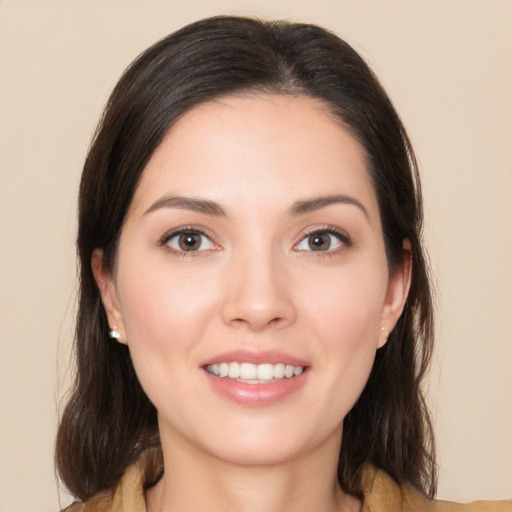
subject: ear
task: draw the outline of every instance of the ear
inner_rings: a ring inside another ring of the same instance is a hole
[[[110,271],[105,268],[102,249],[94,249],[91,261],[91,265],[93,274],[101,295],[104,307],[107,317],[110,329],[116,331],[121,335],[115,340],[126,345],[127,343],[121,310],[113,277]]]
[[[412,253],[410,243],[408,239],[404,239],[402,247],[402,262],[394,271],[389,279],[386,297],[382,312],[378,344],[378,348],[382,347],[387,341],[388,336],[395,326],[404,308],[408,295],[410,287],[412,275]]]

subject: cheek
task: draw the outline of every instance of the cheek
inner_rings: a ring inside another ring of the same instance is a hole
[[[339,418],[344,417],[352,407],[362,392],[372,368],[377,347],[381,316],[387,287],[387,274],[383,272],[378,274],[366,272],[354,272],[349,275],[338,274],[338,277],[324,282],[321,293],[316,293],[304,307],[311,325],[314,329],[312,336],[322,348],[320,366],[323,373],[322,377],[328,380],[328,401],[333,404],[332,415]]]
[[[199,326],[193,320],[204,314],[204,309],[208,307],[211,302],[211,292],[214,288],[213,284],[210,279],[205,279],[203,270],[191,269],[186,265],[174,265],[168,262],[165,257],[156,257],[149,260],[147,265],[141,268],[136,263],[144,258],[135,258],[131,261],[126,261],[119,267],[118,272],[119,293],[123,316],[127,330],[131,331],[132,336],[145,336],[152,331],[169,330],[183,332],[179,325],[187,324],[187,330]]]
[[[143,386],[158,375],[166,375],[171,370],[173,375],[186,369],[188,363],[192,364],[199,342],[215,313],[214,298],[212,294],[213,286],[206,286],[202,273],[171,270],[167,265],[154,264],[141,269],[128,263],[118,268],[118,282],[125,285],[118,288],[125,331],[135,368]]]
[[[373,270],[366,271],[364,267],[359,271],[349,270],[331,274],[313,289],[310,285],[310,294],[304,294],[305,300],[302,308],[306,315],[313,319],[323,333],[326,340],[330,340],[335,346],[346,344],[350,345],[361,342],[371,334],[374,339],[379,327],[387,289],[387,273]]]

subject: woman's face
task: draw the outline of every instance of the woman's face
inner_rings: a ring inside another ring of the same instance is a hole
[[[408,288],[409,264],[389,276],[377,201],[359,143],[328,113],[321,101],[299,96],[239,96],[225,97],[196,107],[175,124],[153,155],[143,173],[122,229],[115,275],[111,277],[101,268],[101,252],[94,253],[93,266],[110,322],[121,334],[121,342],[127,343],[142,386],[157,409],[163,443],[240,463],[272,463],[289,460],[325,445],[339,445],[343,419],[363,391],[377,351],[400,315]]]

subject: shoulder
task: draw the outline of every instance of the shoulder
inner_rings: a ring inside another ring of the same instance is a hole
[[[101,493],[94,496],[90,499],[85,502],[76,502],[70,505],[60,512],[113,512],[112,503],[112,493]]]
[[[440,500],[431,500],[409,485],[398,485],[386,472],[369,466],[365,471],[363,479],[364,502],[362,512],[512,512],[512,500],[494,501],[480,501],[464,504]]]
[[[115,488],[101,492],[93,496],[85,502],[77,502],[72,504],[61,512],[146,512],[145,497],[145,489],[155,483],[163,471],[163,462],[160,451],[150,449],[143,453],[135,463],[129,466],[121,479]]]

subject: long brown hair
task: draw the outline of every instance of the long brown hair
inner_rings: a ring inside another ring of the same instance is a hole
[[[127,467],[145,450],[159,445],[156,410],[143,391],[136,376],[127,347],[109,340],[107,320],[91,268],[93,249],[102,248],[106,267],[112,270],[124,218],[145,165],[175,121],[194,106],[219,96],[246,90],[311,96],[322,100],[359,141],[366,154],[368,170],[376,190],[390,269],[401,262],[403,239],[409,239],[412,252],[412,283],[404,311],[385,346],[378,351],[371,375],[361,397],[345,419],[338,474],[341,487],[348,493],[361,496],[361,472],[367,462],[387,471],[398,483],[408,482],[431,497],[435,494],[436,474],[432,428],[420,387],[432,353],[433,311],[428,270],[421,242],[422,216],[421,192],[416,162],[407,134],[387,95],[368,66],[348,44],[330,32],[313,25],[265,21],[236,17],[216,17],[193,23],[163,39],[140,55],[124,73],[111,95],[89,151],[82,175],[79,197],[78,253],[80,262],[80,291],[75,343],[77,371],[73,390],[63,413],[57,437],[56,464],[61,479],[73,495],[82,500],[115,485]]]

